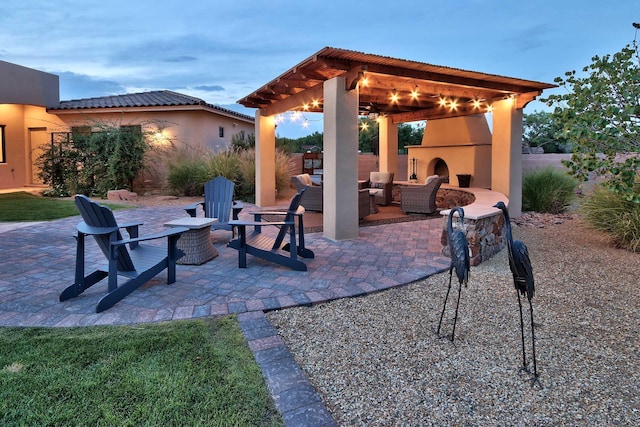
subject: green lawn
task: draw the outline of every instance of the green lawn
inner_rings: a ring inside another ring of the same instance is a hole
[[[8,222],[21,221],[44,221],[58,219],[77,215],[79,214],[72,200],[58,199],[38,196],[27,192],[14,192],[12,193],[0,194],[0,221]],[[105,204],[113,210],[126,208],[129,206],[114,204]]]
[[[0,425],[77,426],[275,426],[283,423],[272,402],[260,371],[234,316],[215,319],[201,319],[129,326],[111,326],[72,328],[0,328]]]

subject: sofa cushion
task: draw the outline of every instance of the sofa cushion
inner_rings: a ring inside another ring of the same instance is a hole
[[[439,175],[433,175],[428,177],[427,177],[425,181],[425,185],[427,185],[431,183],[433,181],[439,178]]]
[[[297,176],[299,181],[304,185],[308,186],[312,186],[313,184],[313,183],[309,174],[301,174]]]

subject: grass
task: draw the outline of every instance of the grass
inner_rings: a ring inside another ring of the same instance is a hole
[[[260,371],[234,317],[201,319],[129,326],[110,326],[71,328],[0,328],[0,425],[61,425],[122,426],[163,425],[206,426],[283,425],[282,420],[274,407]]]
[[[57,199],[38,196],[27,192],[14,192],[12,193],[0,194],[0,221],[8,222],[23,221],[45,221],[58,219],[77,215],[79,214],[72,200]],[[111,204],[105,204],[113,210],[128,208],[124,205]]]

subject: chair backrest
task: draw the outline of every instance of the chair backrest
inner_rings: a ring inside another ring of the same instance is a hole
[[[205,202],[204,207],[205,217],[210,218],[218,218],[218,223],[225,223],[229,221],[233,202],[234,188],[235,184],[223,176],[219,176],[207,182],[204,187],[205,191],[204,198]]]
[[[368,180],[372,183],[389,183],[393,181],[393,179],[394,173],[390,172],[370,172],[370,180]]]
[[[87,197],[83,195],[77,195],[75,198],[75,204],[83,219],[86,224],[93,227],[118,227],[118,225],[112,211],[107,207],[92,201]],[[119,245],[117,249],[118,253],[117,259],[119,271],[134,271],[135,269],[127,248],[123,245]],[[109,255],[110,243],[108,235],[94,235],[96,242],[107,259],[109,259]],[[122,240],[121,232],[117,230],[117,239]]]
[[[295,227],[295,219],[294,215],[298,210],[300,206],[300,202],[304,193],[308,187],[303,187],[296,195],[295,194],[291,200],[284,219],[285,222],[290,222],[294,223],[293,227]],[[274,242],[273,248],[275,249],[280,247],[285,238],[288,231],[289,231],[289,227],[281,227],[277,236]],[[303,232],[302,230],[299,232]]]

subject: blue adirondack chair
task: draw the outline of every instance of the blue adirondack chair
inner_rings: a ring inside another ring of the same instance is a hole
[[[300,206],[300,201],[307,187],[304,187],[293,197],[286,212],[280,211],[268,211],[250,212],[254,217],[254,221],[234,220],[230,221],[230,225],[238,227],[238,237],[228,243],[228,247],[238,250],[239,254],[239,268],[246,268],[246,255],[249,254],[284,266],[299,271],[306,271],[308,266],[297,257],[314,258],[314,252],[305,247],[303,217],[305,211],[304,207]],[[274,238],[262,233],[262,227],[271,226],[279,227],[278,235]],[[283,218],[279,221],[267,221],[265,217],[271,218]],[[246,227],[254,227],[253,232],[247,234]],[[281,251],[288,251],[287,255],[282,254]],[[289,234],[289,242],[284,240]]]
[[[141,223],[131,223],[118,225],[112,211],[107,207],[99,204],[82,195],[77,195],[75,199],[75,203],[84,221],[78,224],[75,282],[64,290],[60,296],[60,302],[78,296],[84,291],[104,278],[108,276],[108,293],[101,298],[96,307],[96,312],[100,312],[109,308],[162,271],[167,268],[167,284],[175,283],[176,277],[176,262],[184,253],[175,246],[182,233],[189,230],[185,227],[177,227],[139,238],[138,229]],[[108,265],[85,276],[84,272],[85,256],[85,239],[86,235],[92,235],[108,261]],[[168,244],[163,246],[143,245],[138,243],[161,238],[167,238]],[[129,235],[129,239],[123,239],[120,229],[125,228]],[[118,276],[123,276],[129,279],[123,283],[118,285]]]
[[[205,218],[216,218],[219,220],[211,226],[211,230],[226,230],[234,232],[233,228],[229,223],[230,219],[237,220],[239,212],[243,209],[242,203],[233,200],[234,194],[234,183],[223,176],[219,176],[205,183],[204,190],[204,200],[185,207],[185,211],[192,217],[197,217],[197,207],[202,206]]]

